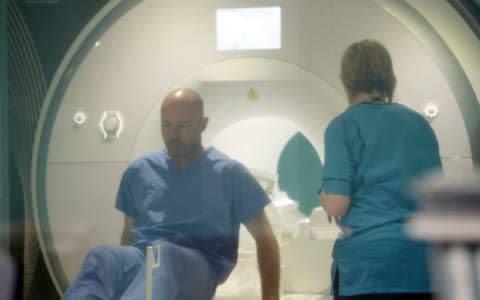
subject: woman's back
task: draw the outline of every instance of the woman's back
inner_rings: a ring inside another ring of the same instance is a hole
[[[367,242],[387,238],[397,240],[401,238],[403,222],[416,208],[417,204],[410,191],[411,181],[424,173],[440,167],[440,160],[436,138],[430,126],[422,116],[400,104],[380,104],[376,102],[363,102],[353,106],[334,120],[327,131],[327,135],[330,130],[341,131],[349,158],[344,161],[351,161],[344,167],[348,170],[352,186],[351,195],[351,206],[347,212],[342,218],[341,223],[349,232],[351,239],[360,238]],[[336,156],[342,150],[336,149],[330,149]],[[326,172],[328,176],[328,165],[326,165]]]
[[[422,276],[420,283],[414,274],[412,278],[421,284],[427,280],[425,261],[426,257],[425,244],[409,239],[404,230],[404,222],[416,209],[417,203],[411,192],[411,184],[414,179],[427,172],[441,167],[437,141],[433,132],[427,121],[422,116],[402,105],[383,102],[361,102],[354,105],[331,122],[326,131],[326,150],[325,181],[348,180],[350,185],[350,206],[340,220],[344,235],[335,245],[333,256],[352,270],[368,270],[370,281],[361,283],[363,288],[371,290],[370,283],[380,284],[380,292],[391,291],[396,288],[402,289],[404,285],[412,286],[410,282],[399,283],[398,280],[405,280],[404,276],[397,278],[393,274],[385,274],[380,270],[395,269],[403,265],[410,267],[408,262],[423,262],[418,264],[416,274]],[[377,273],[372,273],[373,262],[380,267]],[[344,162],[341,167],[338,162]]]

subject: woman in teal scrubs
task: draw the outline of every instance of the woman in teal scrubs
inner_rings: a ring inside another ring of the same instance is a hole
[[[333,251],[332,278],[334,299],[432,299],[432,291],[429,280],[426,247],[424,243],[410,239],[405,230],[405,222],[417,208],[417,203],[410,191],[411,181],[426,173],[441,168],[437,139],[424,117],[403,105],[391,102],[396,83],[389,51],[380,43],[373,40],[364,40],[348,46],[342,58],[341,79],[349,99],[349,108],[329,123],[325,133],[325,164],[321,198],[321,202],[330,220],[334,219],[342,229],[342,236],[336,241]]]

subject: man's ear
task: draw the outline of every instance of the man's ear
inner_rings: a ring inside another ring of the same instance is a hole
[[[208,124],[209,118],[207,117],[203,117],[202,122],[202,132],[206,129]]]

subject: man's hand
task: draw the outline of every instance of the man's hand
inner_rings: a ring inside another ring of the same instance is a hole
[[[280,256],[278,244],[272,229],[264,212],[262,211],[259,215],[251,220],[246,226],[246,227],[255,240],[256,244],[258,265],[260,274],[262,290],[262,300],[279,300],[280,262]]]

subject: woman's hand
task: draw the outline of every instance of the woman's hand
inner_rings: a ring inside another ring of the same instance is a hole
[[[327,214],[328,223],[329,223],[333,222],[331,221],[334,220],[336,225],[340,227],[340,216],[331,216]]]

